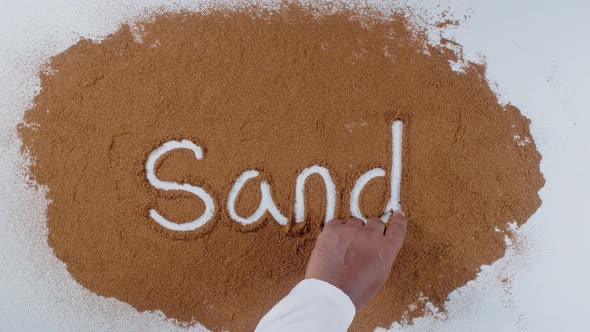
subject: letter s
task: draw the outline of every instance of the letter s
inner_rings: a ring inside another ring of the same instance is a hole
[[[168,221],[163,217],[154,209],[150,209],[149,214],[152,219],[165,228],[176,231],[192,231],[206,224],[212,217],[214,213],[215,205],[212,198],[205,190],[200,187],[191,185],[186,183],[181,184],[174,182],[161,181],[156,176],[154,170],[156,162],[165,154],[175,149],[185,149],[192,150],[197,160],[203,159],[203,151],[199,146],[188,140],[181,141],[168,141],[150,153],[146,162],[146,170],[147,178],[151,185],[158,189],[167,191],[172,190],[177,190],[189,192],[199,197],[205,203],[205,210],[200,217],[192,221],[184,223],[176,223]]]

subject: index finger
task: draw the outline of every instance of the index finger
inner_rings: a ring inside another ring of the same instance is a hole
[[[405,237],[407,225],[407,219],[404,212],[401,210],[397,210],[392,213],[387,223],[387,227],[385,232],[385,236],[393,241],[394,246],[397,252],[401,247],[403,243]]]

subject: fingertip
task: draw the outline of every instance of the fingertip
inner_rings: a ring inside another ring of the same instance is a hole
[[[395,220],[406,219],[406,217],[405,212],[401,209],[397,209],[399,210],[389,210],[390,215],[389,213],[388,223],[390,223],[394,221]]]
[[[387,224],[387,228],[385,234],[390,237],[401,238],[402,242],[405,236],[407,225],[407,219],[405,213],[401,210],[395,210],[391,215],[389,219]]]
[[[341,224],[345,223],[345,220],[343,219],[333,219],[325,223],[325,226],[331,226],[339,224]]]
[[[343,223],[354,225],[361,226],[365,225],[364,224],[363,220],[358,218],[352,217],[354,218],[350,218]]]
[[[380,218],[374,217],[369,219],[368,220],[365,226],[365,227],[377,230],[381,232],[382,235],[383,233],[385,228],[385,224]]]

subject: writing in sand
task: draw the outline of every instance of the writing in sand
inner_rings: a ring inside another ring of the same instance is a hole
[[[199,228],[206,224],[214,216],[216,207],[213,198],[201,187],[185,183],[181,183],[159,180],[155,173],[155,165],[162,156],[176,149],[187,149],[192,151],[197,160],[204,159],[203,149],[198,145],[188,140],[166,142],[149,154],[145,165],[147,178],[151,185],[158,189],[167,191],[173,190],[190,192],[201,199],[205,206],[204,212],[197,218],[191,221],[183,223],[170,222],[154,209],[149,210],[150,217],[161,226],[174,231],[191,231]],[[231,219],[243,225],[251,224],[259,220],[267,212],[281,225],[287,225],[288,218],[280,212],[272,198],[270,185],[266,180],[260,183],[261,198],[258,207],[254,213],[247,217],[240,216],[236,211],[236,201],[242,189],[247,182],[260,174],[257,170],[252,169],[244,172],[236,179],[228,195],[226,208]],[[336,209],[336,188],[328,169],[318,165],[313,165],[301,171],[296,179],[295,200],[295,222],[300,223],[304,221],[304,189],[307,178],[316,173],[323,179],[326,190],[326,200],[325,223],[334,218]],[[391,127],[391,151],[392,173],[390,177],[390,190],[391,194],[385,211],[381,218],[384,222],[388,219],[390,211],[399,209],[399,198],[400,194],[402,141],[403,122],[399,120],[394,120]],[[359,203],[360,196],[364,188],[372,179],[385,176],[385,171],[381,168],[373,168],[358,177],[350,194],[350,214],[365,221]]]
[[[47,242],[77,282],[100,296],[113,297],[143,311],[158,311],[184,325],[195,321],[214,331],[253,331],[262,316],[301,280],[324,219],[360,216],[380,215],[401,202],[409,220],[406,240],[386,285],[374,300],[356,314],[351,331],[369,331],[423,315],[424,300],[442,312],[451,292],[475,278],[482,268],[503,256],[509,221],[523,225],[542,203],[537,191],[545,184],[540,168],[541,157],[529,128],[530,122],[517,107],[501,104],[486,78],[486,65],[463,61],[459,44],[444,40],[433,46],[430,33],[410,15],[331,8],[325,10],[294,2],[282,3],[276,9],[250,8],[161,14],[134,27],[127,25],[100,41],[84,39],[51,59],[40,73],[40,88],[19,129],[31,176],[47,198]],[[403,145],[401,127],[391,121],[403,119]],[[461,63],[461,71],[453,70],[451,64]]]

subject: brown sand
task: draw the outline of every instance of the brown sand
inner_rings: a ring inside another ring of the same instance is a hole
[[[324,215],[324,184],[316,175],[307,182],[307,221],[302,225],[281,227],[268,215],[252,227],[242,227],[230,219],[224,206],[233,181],[245,169],[259,169],[263,175],[248,184],[238,202],[240,213],[254,212],[259,200],[258,185],[263,178],[270,182],[279,209],[292,218],[296,174],[308,166],[319,164],[329,167],[340,194],[337,216],[348,217],[348,195],[359,173],[376,166],[390,171],[391,148],[390,123],[398,117],[405,121],[403,173],[401,203],[410,219],[407,240],[385,288],[356,317],[352,330],[367,330],[397,321],[421,293],[440,307],[450,292],[475,277],[481,265],[491,263],[504,255],[503,231],[510,220],[522,225],[541,204],[537,192],[545,183],[539,169],[540,157],[529,131],[529,121],[513,106],[501,106],[485,79],[485,66],[468,63],[465,73],[452,72],[448,62],[457,56],[444,46],[427,46],[423,32],[410,32],[408,19],[398,14],[385,20],[366,18],[345,10],[316,17],[307,9],[291,5],[275,12],[246,9],[233,12],[221,10],[205,14],[169,14],[144,25],[143,43],[136,42],[127,25],[100,43],[85,39],[53,58],[41,75],[42,89],[18,130],[34,161],[30,169],[36,182],[49,188],[47,218],[50,245],[77,281],[99,295],[115,297],[141,310],[161,310],[168,316],[185,322],[196,320],[213,330],[251,331],[263,314],[301,279]],[[187,138],[205,147],[205,160],[197,161],[187,150],[170,153],[156,165],[160,179],[201,185],[214,196],[217,207],[215,218],[200,230],[184,233],[165,230],[148,217],[148,209],[155,208],[170,220],[185,222],[200,215],[204,203],[188,193],[158,191],[147,182],[144,167],[147,155],[164,141]],[[379,215],[389,197],[387,179],[374,180],[360,202],[366,215]],[[516,144],[514,135],[531,140],[530,144]]]

